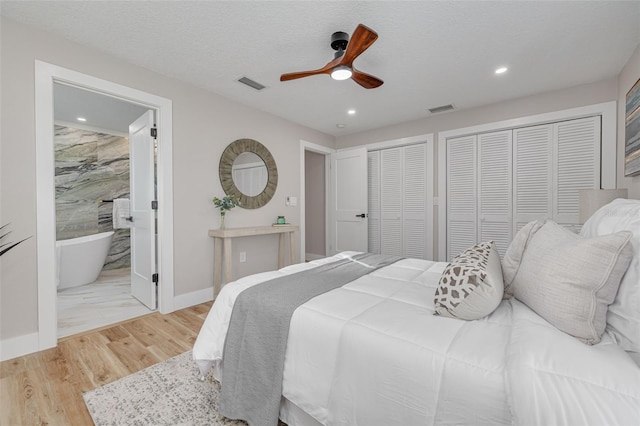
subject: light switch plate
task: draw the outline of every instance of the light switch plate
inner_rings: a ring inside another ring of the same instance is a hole
[[[285,203],[286,206],[296,206],[297,204],[297,197],[291,196],[286,196]]]

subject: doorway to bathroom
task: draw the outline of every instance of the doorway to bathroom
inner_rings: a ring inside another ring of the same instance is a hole
[[[155,172],[146,170],[155,167],[155,150],[150,150],[151,156],[139,155],[137,165],[131,154],[130,126],[141,118],[153,122],[154,112],[145,107],[71,85],[55,82],[54,87],[54,142],[56,226],[57,284],[58,339],[150,313],[155,307],[155,298],[143,297],[146,305],[137,299],[132,289],[131,266],[132,253],[131,246],[132,223],[131,218],[131,177],[137,169],[142,169],[141,179],[148,175],[153,181],[138,180],[138,190],[155,192]],[[155,200],[155,193],[146,196]]]
[[[112,264],[114,268],[99,272],[97,281],[91,285],[128,281],[119,272],[127,269],[126,262],[132,252],[138,253],[134,247],[127,256],[123,241],[135,234],[137,226],[131,225],[130,236],[126,236],[126,227],[113,229],[113,210],[114,202],[126,199],[126,188],[134,185],[124,182],[126,162],[117,152],[125,143],[117,138],[129,139],[128,132],[97,122],[91,126],[88,118],[76,113],[65,118],[56,115],[54,108],[57,100],[56,90],[73,89],[84,96],[99,96],[104,101],[119,102],[117,109],[128,108],[147,116],[146,120],[153,128],[146,128],[152,148],[148,151],[152,157],[141,167],[152,172],[146,192],[151,196],[157,210],[149,203],[142,213],[135,206],[134,189],[129,195],[132,199],[129,216],[123,213],[123,218],[138,224],[141,214],[147,215],[147,227],[140,227],[139,234],[146,233],[149,244],[139,244],[154,262],[148,268],[133,269],[147,274],[158,310],[164,314],[173,310],[173,254],[172,181],[171,100],[36,60],[36,168],[38,236],[38,345],[40,350],[56,346],[58,337],[58,300],[57,283],[63,270],[57,266],[62,250],[56,247],[57,234],[72,233],[82,228],[99,231],[88,236],[68,238],[67,242],[83,238],[98,239],[88,244],[105,245],[102,237],[106,234],[112,240],[108,244],[105,264]],[[86,294],[91,304],[83,308],[91,319],[88,329],[98,328],[104,324],[90,323],[95,318],[108,316],[95,309],[102,295],[81,290],[75,291]],[[85,134],[84,139],[69,143],[58,156],[55,142],[56,136],[67,136]],[[57,211],[67,222],[60,227],[56,222]],[[111,114],[99,109],[94,114],[104,119]],[[130,169],[136,170],[138,162],[131,155]],[[117,184],[106,192],[102,191],[111,180]],[[80,253],[93,252],[95,248],[79,248]],[[83,127],[78,125],[78,116],[87,119]],[[95,147],[95,151],[85,159],[81,156]],[[94,139],[93,145],[83,146],[86,139]],[[108,323],[118,322],[126,318],[111,318]],[[80,260],[75,264],[84,267],[87,261]],[[151,312],[146,308],[132,316]],[[57,203],[60,194],[65,194],[61,203]],[[85,268],[70,268],[77,271]],[[51,161],[56,157],[60,162]],[[157,164],[157,174],[153,174]]]

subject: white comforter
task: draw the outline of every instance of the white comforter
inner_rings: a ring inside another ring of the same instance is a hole
[[[640,368],[607,335],[597,346],[588,346],[556,329],[517,300],[503,301],[493,314],[479,321],[465,321],[434,316],[433,298],[439,278],[446,264],[414,259],[405,259],[311,300],[297,309],[292,317],[283,378],[283,396],[324,425],[426,425],[437,424],[640,425]],[[194,358],[203,371],[222,360],[225,336],[235,299],[242,290],[257,283],[355,254],[346,252],[333,257],[244,278],[225,286],[213,305],[193,349]]]

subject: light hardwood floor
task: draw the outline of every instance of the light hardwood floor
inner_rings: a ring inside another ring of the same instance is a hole
[[[93,423],[82,398],[82,393],[112,382],[116,380],[191,349],[212,302],[208,302],[165,315],[155,313],[118,324],[60,340],[57,347],[0,363],[0,426],[26,425],[92,425]]]

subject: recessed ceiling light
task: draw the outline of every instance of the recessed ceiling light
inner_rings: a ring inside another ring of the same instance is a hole
[[[349,115],[354,115],[356,112],[356,110],[352,109],[351,109],[347,111]]]
[[[345,127],[345,124],[340,123],[336,125],[336,127],[341,129]]]
[[[505,73],[508,69],[507,67],[500,67],[495,70],[495,74],[501,74]]]
[[[85,119],[87,118],[82,117],[77,117],[77,121],[84,122],[88,121]]]

